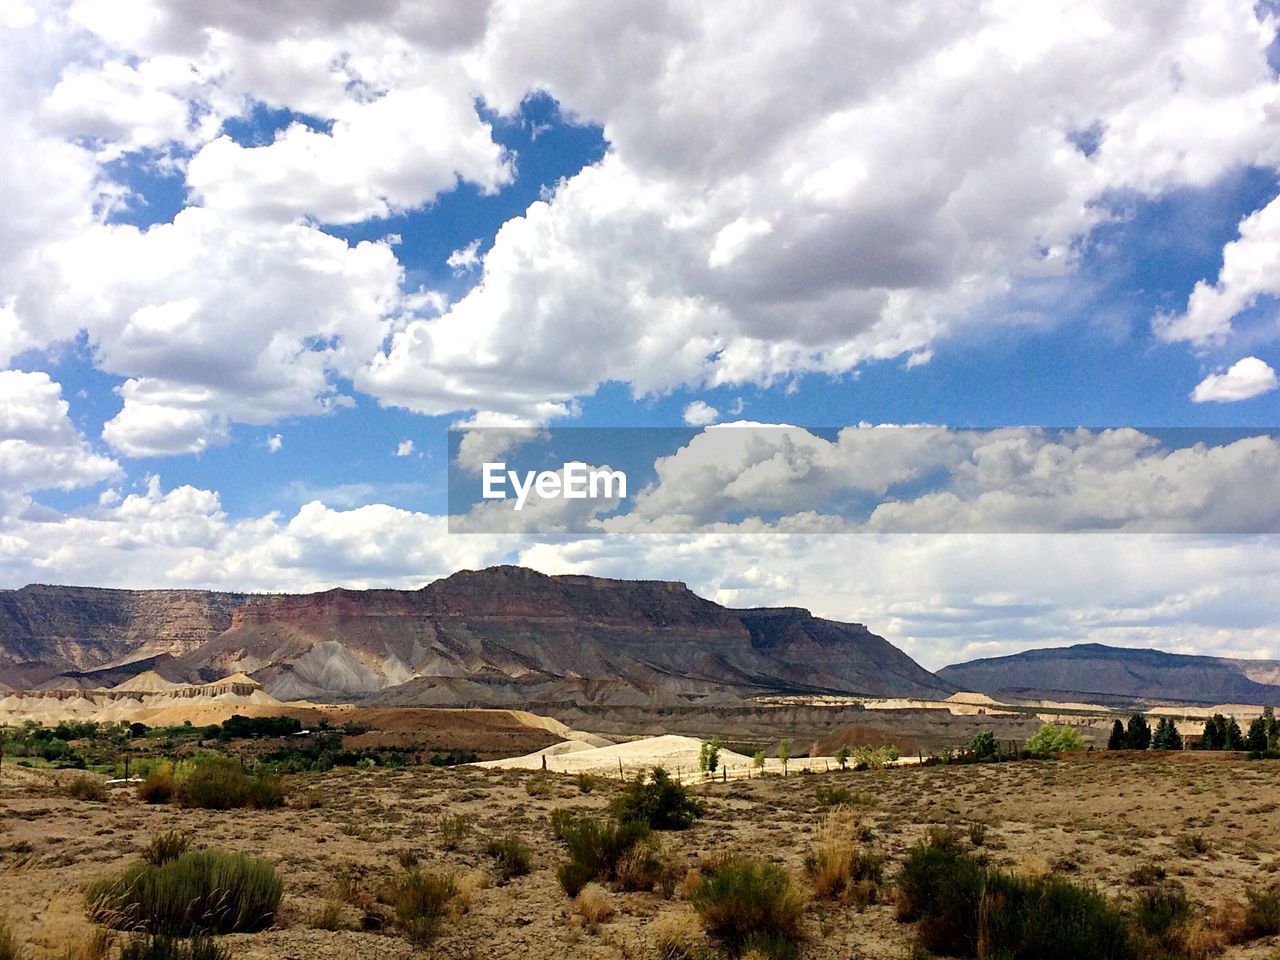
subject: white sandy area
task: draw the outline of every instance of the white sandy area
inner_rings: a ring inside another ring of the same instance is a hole
[[[676,735],[664,735],[598,748],[591,748],[578,741],[566,741],[525,756],[480,762],[474,766],[502,769],[540,770],[545,768],[549,773],[590,773],[605,776],[630,776],[660,765],[672,776],[687,782],[703,779],[698,767],[702,741],[696,738]],[[752,758],[723,749],[719,753],[719,768],[714,778],[738,779],[760,775],[761,770],[755,767]],[[820,772],[839,769],[834,757],[793,758],[786,766],[787,773],[794,774],[809,770]],[[782,775],[785,766],[776,758],[766,759],[764,773]],[[918,762],[914,756],[897,761],[902,765]]]

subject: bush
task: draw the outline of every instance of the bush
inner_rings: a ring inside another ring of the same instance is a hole
[[[66,783],[63,789],[67,796],[83,801],[102,802],[107,801],[107,789],[102,779],[92,774],[83,774],[72,779]]]
[[[1031,755],[1039,757],[1050,757],[1067,751],[1084,749],[1085,745],[1083,738],[1077,730],[1052,724],[1045,724],[1025,743],[1025,748]]]
[[[166,803],[172,800],[175,790],[174,778],[172,765],[167,762],[161,762],[152,768],[147,774],[142,783],[138,785],[137,794],[140,799],[149,804]]]
[[[998,745],[994,733],[987,731],[983,731],[974,736],[971,745],[971,750],[975,759],[980,760],[987,760],[995,758],[998,751]]]
[[[1101,894],[1057,876],[1023,878],[989,869],[975,858],[950,848],[922,843],[911,850],[898,877],[898,915],[900,920],[919,920],[917,931],[921,944],[930,951],[950,956],[1026,960],[1053,960],[1088,957],[1098,960],[1130,960],[1134,955],[1125,919]]]
[[[118,929],[140,930],[163,936],[183,936],[258,931],[272,924],[282,896],[282,882],[276,869],[264,860],[218,850],[189,851],[161,865],[142,862],[128,869],[120,877],[91,884],[88,894],[91,919]]]
[[[163,936],[136,937],[125,945],[120,954],[119,960],[232,960],[230,951],[206,937],[198,937],[185,941]]]
[[[662,767],[654,767],[650,775],[642,773],[628,782],[624,791],[612,799],[609,809],[619,821],[644,823],[649,829],[664,830],[681,830],[687,828],[704,813],[703,805],[680,784],[672,779]]]
[[[576,775],[575,779],[575,783],[580,793],[587,794],[591,793],[596,785],[596,778],[591,774],[583,772]]]
[[[145,862],[154,866],[160,866],[177,859],[188,850],[190,843],[189,837],[176,829],[155,834],[143,850],[142,858]]]
[[[1280,888],[1272,888],[1263,892],[1252,888],[1246,891],[1247,905],[1245,915],[1245,933],[1250,938],[1270,936],[1280,933]]]
[[[707,931],[724,945],[731,955],[740,955],[745,949],[752,948],[772,957],[786,956],[796,951],[796,945],[801,938],[801,922],[805,905],[803,894],[787,872],[776,864],[733,858],[699,881],[690,893],[690,901]]]
[[[486,843],[485,852],[495,860],[500,882],[506,882],[514,878],[528,874],[531,870],[532,854],[529,848],[517,838],[513,837],[493,838]]]
[[[451,815],[447,814],[441,816],[438,822],[438,830],[442,849],[449,851],[455,851],[472,831],[472,825],[470,819],[463,815]]]
[[[825,818],[819,829],[819,838],[805,860],[805,867],[811,878],[816,896],[820,899],[836,900],[862,907],[877,900],[882,886],[884,856],[860,846],[863,830],[849,810],[838,808]]]
[[[610,918],[615,912],[606,892],[597,886],[588,885],[579,892],[575,899],[575,911],[582,921],[589,933],[595,933],[600,923]]]
[[[576,818],[566,815],[553,816],[553,831],[568,847],[569,861],[558,870],[557,877],[568,896],[576,896],[585,884],[593,880],[606,881],[616,878],[619,861],[639,842],[648,836],[650,830],[644,823],[629,821],[620,823],[589,817]]]
[[[639,841],[621,856],[615,868],[615,879],[624,891],[633,892],[649,892],[663,879],[664,870],[663,851],[661,846],[654,837],[650,836]]]
[[[260,809],[272,809],[283,805],[286,792],[280,777],[259,775],[250,776],[239,762],[232,758],[214,755],[205,755],[193,759],[177,772],[174,797],[179,806],[222,810],[249,807]]]
[[[414,868],[402,873],[388,883],[385,895],[394,912],[397,924],[414,944],[429,944],[438,934],[445,919],[461,912],[457,884],[452,876],[433,873]]]
[[[7,924],[4,919],[0,917],[0,960],[21,960],[24,956],[8,928]]]
[[[1140,891],[1130,911],[1137,933],[1137,939],[1144,942],[1145,948],[1143,952],[1148,954],[1169,953],[1178,954],[1183,952],[1187,926],[1192,914],[1191,903],[1181,885],[1174,883],[1161,883]]]

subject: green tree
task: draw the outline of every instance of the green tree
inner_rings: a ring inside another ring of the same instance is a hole
[[[1224,738],[1224,749],[1231,751],[1241,751],[1245,749],[1245,740],[1239,725],[1234,717],[1230,717],[1226,724]]]
[[[1258,716],[1250,724],[1246,740],[1247,750],[1260,752],[1267,750],[1269,745],[1268,726],[1265,716]]]
[[[993,733],[989,731],[983,731],[974,736],[971,745],[971,749],[976,759],[981,760],[992,759],[997,753],[997,743]]]
[[[765,765],[766,759],[764,750],[758,750],[753,757],[753,765],[758,770],[763,771]]]
[[[791,739],[784,739],[779,742],[778,754],[779,758],[782,763],[784,771],[784,778],[788,773],[788,764],[791,747]]]
[[[1153,747],[1158,750],[1181,750],[1183,746],[1183,741],[1175,723],[1171,717],[1165,716],[1159,720],[1153,740]]]
[[[1216,714],[1206,719],[1203,733],[1198,747],[1203,750],[1221,750],[1226,748],[1227,725],[1226,720],[1221,714]]]
[[[835,758],[841,769],[842,770],[846,769],[850,754],[849,746],[845,745],[841,745],[835,753]]]
[[[1128,749],[1139,750],[1146,750],[1151,746],[1152,733],[1148,722],[1143,715],[1135,713],[1130,717],[1126,733],[1126,741]]]
[[[703,741],[700,747],[699,764],[700,770],[705,774],[714,774],[719,767],[719,757],[722,746],[722,740],[717,736],[708,741]]]
[[[1083,738],[1077,730],[1053,724],[1045,724],[1026,742],[1025,747],[1031,754],[1044,757],[1056,755],[1065,751],[1083,749],[1085,745]]]
[[[1108,742],[1108,750],[1121,750],[1127,748],[1127,739],[1124,724],[1119,718],[1114,720]]]

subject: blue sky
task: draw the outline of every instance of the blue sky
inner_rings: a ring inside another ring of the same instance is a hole
[[[1262,649],[1261,612],[1234,634],[1221,597],[1255,591],[1272,558],[1241,541],[1223,549],[1183,540],[1179,578],[1114,597],[1077,629],[1066,614],[1090,588],[1091,569],[1131,570],[1134,540],[1079,567],[1081,580],[1058,583],[1013,560],[993,602],[956,572],[963,546],[938,546],[916,574],[835,589],[804,581],[804,545],[766,565],[753,541],[688,540],[492,538],[447,533],[447,433],[452,427],[703,428],[738,420],[836,429],[861,423],[993,427],[1276,428],[1280,411],[1280,150],[1276,10],[1241,0],[1175,4],[1159,12],[1105,0],[1027,10],[886,6],[863,18],[825,5],[541,10],[501,0],[436,9],[392,2],[371,18],[340,10],[267,13],[71,0],[6,7],[0,121],[8,225],[0,229],[0,472],[4,478],[0,579],[291,589],[422,582],[461,566],[514,559],[544,568],[682,578],[729,603],[785,600],[786,587],[829,614],[881,619],[904,645],[928,649],[939,620],[973,624],[967,603],[1009,615],[970,643],[1017,645],[1020,637],[1122,638],[1170,647]],[[1272,530],[1247,490],[1271,449],[1158,462],[1135,446],[1105,480],[1107,503],[1140,504],[1164,489],[1113,486],[1145,476],[1174,484],[1201,529]],[[1057,456],[1097,471],[1106,454],[1027,440],[1023,480]],[[843,498],[837,443],[812,454],[827,504]],[[806,511],[800,482],[767,519],[776,532]],[[1206,592],[1181,614],[1186,635],[1168,636],[1169,606]],[[682,458],[686,486],[723,470]],[[977,447],[949,462],[957,476],[979,468]]]

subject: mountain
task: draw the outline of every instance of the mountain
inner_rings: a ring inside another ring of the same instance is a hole
[[[58,686],[111,686],[166,659],[192,651],[225,631],[231,624],[233,611],[243,604],[247,595],[193,590],[123,590],[43,585],[29,585],[17,590],[0,591],[0,684],[13,688],[41,687],[58,676]]]
[[[1102,702],[1135,702],[1160,701],[1211,704],[1219,703],[1280,704],[1280,661],[1244,660],[1175,654],[1150,649],[1122,648],[1096,644],[1083,644],[1066,647],[1030,650],[1015,655],[975,660],[945,667],[936,674],[946,682],[964,690],[1015,698]]]
[[[660,703],[733,701],[754,693],[846,693],[886,696],[946,697],[953,689],[862,625],[823,620],[797,608],[732,610],[699,597],[681,583],[545,575],[514,566],[456,573],[416,591],[337,589],[309,595],[247,595],[181,591],[88,591],[81,588],[30,587],[0,595],[0,609],[23,611],[0,619],[0,680],[12,687],[83,685],[109,673],[114,685],[151,669],[163,680],[200,683],[242,671],[280,699],[356,699],[425,705],[599,704],[624,706]]]

